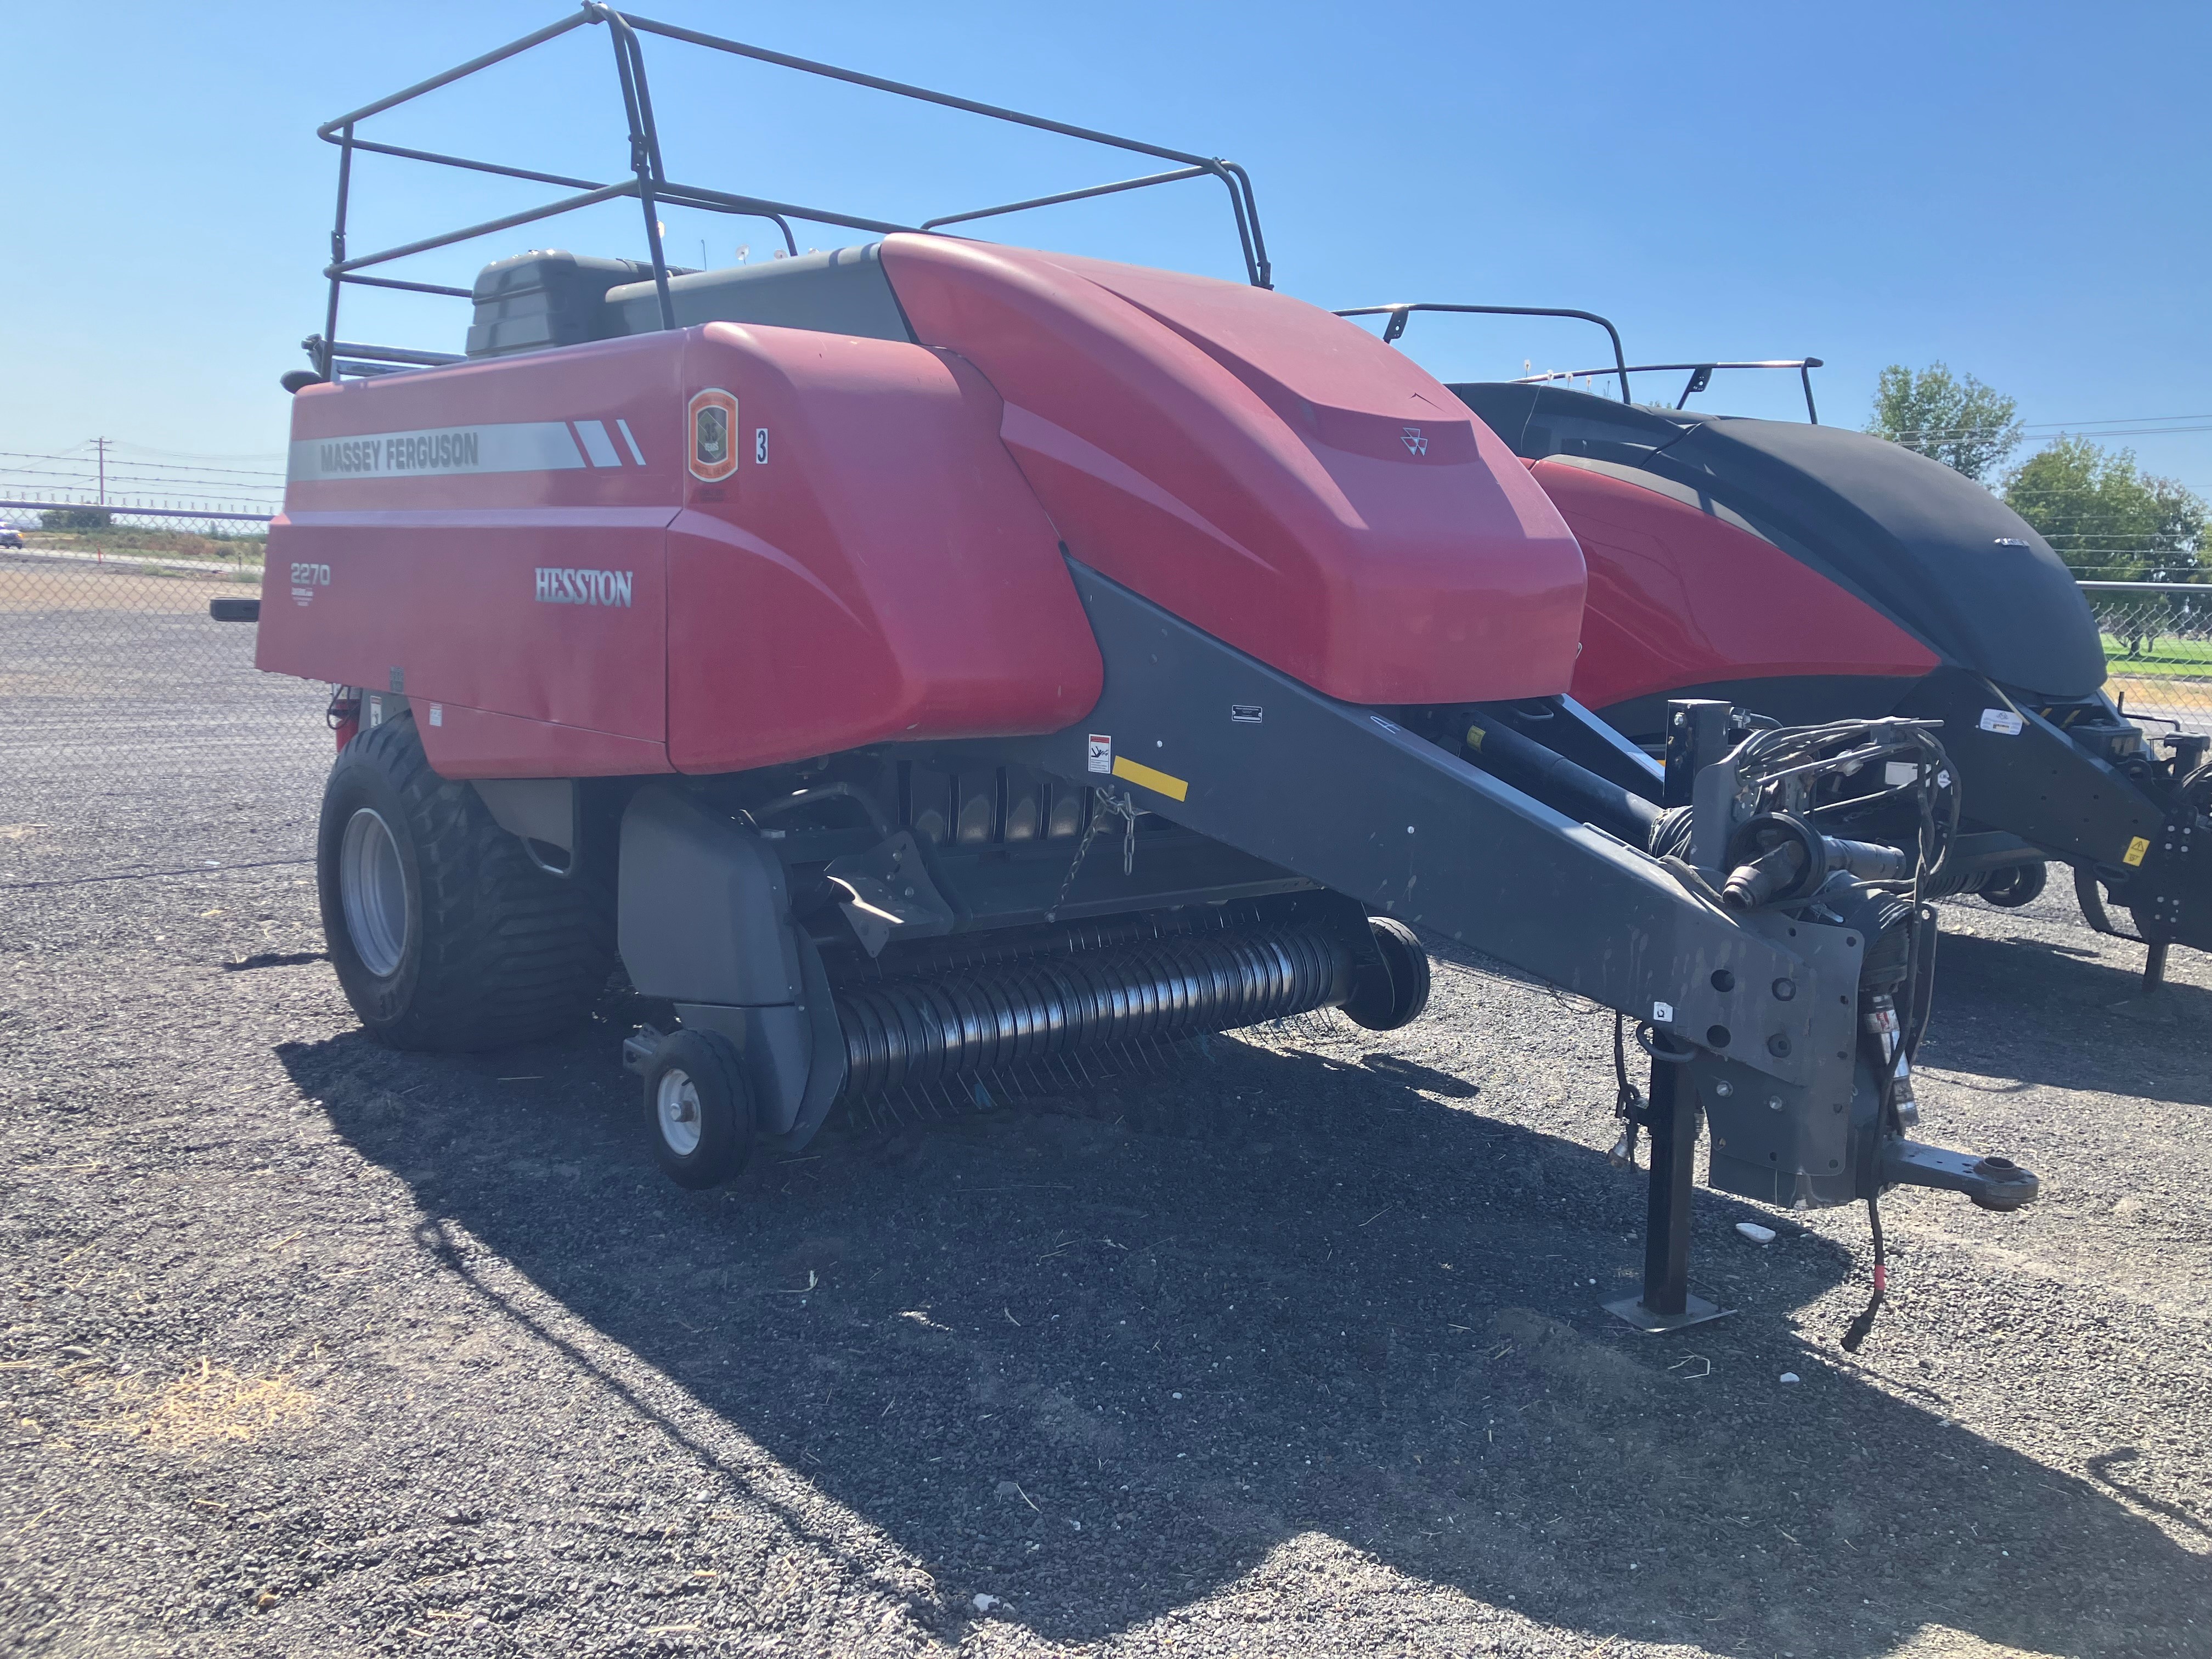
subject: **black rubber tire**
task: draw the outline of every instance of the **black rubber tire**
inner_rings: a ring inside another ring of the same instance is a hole
[[[330,956],[349,1000],[369,1032],[397,1048],[448,1052],[496,1048],[550,1037],[585,1019],[608,981],[614,957],[611,908],[604,887],[582,869],[567,879],[549,875],[529,860],[520,840],[497,825],[475,790],[432,771],[411,718],[404,716],[362,732],[338,755],[326,783],[318,838],[317,874],[321,915]],[[362,807],[378,813],[397,848],[408,910],[397,965],[383,975],[371,969],[349,933],[337,874],[347,824]]]
[[[736,1048],[728,1040],[714,1033],[688,1030],[677,1032],[657,1048],[644,1079],[643,1102],[646,1127],[656,1163],[678,1185],[696,1190],[714,1188],[738,1176],[750,1161],[755,1137],[755,1115]],[[699,1138],[696,1147],[680,1152],[663,1131],[659,1103],[662,1084],[675,1073],[691,1083],[696,1099]]]
[[[1410,927],[1391,917],[1370,917],[1369,924],[1381,961],[1362,970],[1352,997],[1342,1005],[1342,1012],[1361,1027],[1376,1030],[1395,1030],[1416,1020],[1427,1007],[1431,988],[1431,966],[1426,952]]]
[[[2048,866],[2041,861],[2010,866],[1987,878],[1979,895],[1989,903],[2000,908],[2014,908],[2026,906],[2039,897],[2046,887]]]

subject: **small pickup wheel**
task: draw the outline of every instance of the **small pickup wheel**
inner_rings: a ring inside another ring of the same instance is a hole
[[[655,1159],[669,1177],[687,1188],[703,1189],[719,1185],[739,1174],[750,1159],[754,1137],[754,1113],[735,1048],[726,1038],[708,1031],[682,1030],[660,1043],[645,1073],[643,1104]]]
[[[1362,969],[1352,997],[1342,1005],[1344,1013],[1359,1025],[1373,1030],[1394,1030],[1412,1023],[1425,1010],[1431,989],[1431,967],[1426,952],[1410,927],[1391,917],[1370,917],[1369,923],[1380,958],[1380,963]]]
[[[2032,902],[2044,892],[2047,879],[2047,866],[2040,861],[2010,866],[1993,873],[1985,880],[1979,895],[1986,902],[2000,908],[2018,908]]]

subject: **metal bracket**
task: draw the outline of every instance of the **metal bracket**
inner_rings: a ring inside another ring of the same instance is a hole
[[[922,851],[909,831],[900,830],[868,851],[833,859],[823,868],[824,878],[842,892],[840,906],[860,943],[871,957],[878,956],[896,929],[900,938],[932,938],[951,931],[957,915],[931,878]]]
[[[650,1068],[654,1054],[667,1039],[667,1035],[649,1024],[641,1024],[635,1033],[624,1039],[622,1047],[622,1059],[624,1070],[642,1078]]]
[[[1603,1310],[1645,1334],[1659,1334],[1733,1316],[1734,1310],[1722,1308],[1703,1297],[1685,1293],[1683,1310],[1671,1314],[1653,1313],[1647,1309],[1641,1297],[1626,1297],[1603,1304]]]

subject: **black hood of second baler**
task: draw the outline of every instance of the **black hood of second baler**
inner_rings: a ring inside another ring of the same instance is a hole
[[[1699,492],[1749,522],[1778,546],[1882,611],[1946,659],[2012,688],[2062,699],[2092,696],[2105,681],[2106,666],[2097,625],[2074,580],[2045,540],[1991,492],[1940,463],[1882,440],[1838,428],[1651,409],[1551,387],[1475,382],[1450,388],[1524,459],[1582,458],[1633,467]]]

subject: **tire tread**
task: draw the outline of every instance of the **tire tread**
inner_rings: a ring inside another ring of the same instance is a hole
[[[583,1020],[605,986],[613,963],[611,906],[603,888],[586,869],[566,879],[550,876],[532,864],[517,837],[500,827],[467,783],[442,778],[429,766],[411,717],[400,717],[360,733],[341,758],[380,769],[402,801],[416,844],[423,915],[416,990],[407,1010],[379,1033],[398,1047],[450,1052],[502,1048],[552,1036]]]

